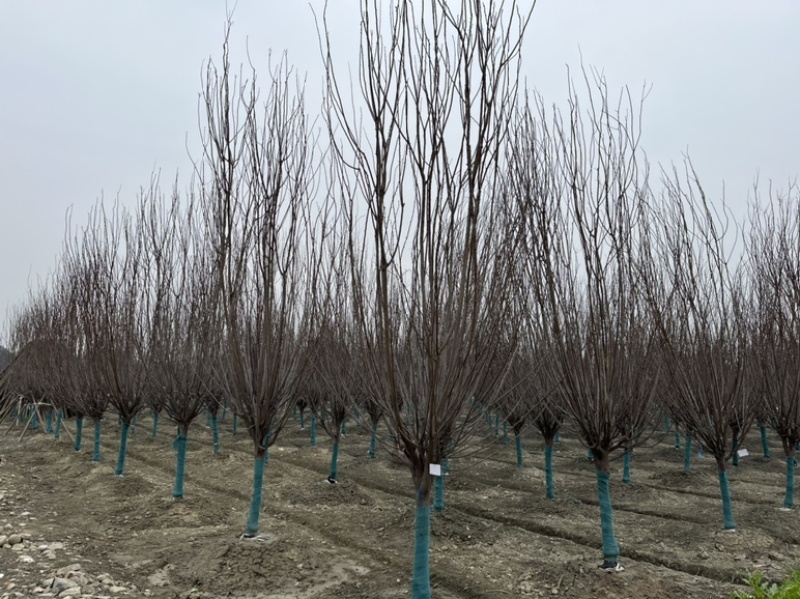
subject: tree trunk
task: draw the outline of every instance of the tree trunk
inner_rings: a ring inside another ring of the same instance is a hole
[[[613,515],[610,493],[610,477],[609,473],[598,468],[596,471],[598,494],[600,507],[604,566],[617,564],[619,559],[620,551],[614,530]]]
[[[517,468],[523,468],[523,452],[521,435],[518,433],[515,434],[516,458]]]
[[[795,459],[793,455],[791,455],[786,458],[787,465],[786,472],[786,491],[784,501],[784,508],[789,509],[793,509],[794,481]]]
[[[722,502],[724,522],[724,528],[727,530],[735,530],[736,526],[733,517],[729,485],[725,462],[723,458],[717,458],[718,473]]]
[[[101,441],[101,420],[97,418],[94,422],[94,439],[93,456],[92,461],[97,464],[100,460],[101,450],[100,439]]]
[[[177,460],[175,480],[173,491],[173,497],[176,499],[182,499],[184,495],[183,487],[184,487],[185,466],[187,450],[188,434],[188,426],[182,424],[179,428],[178,433],[173,445],[177,452]]]
[[[546,439],[545,456],[546,493],[546,498],[552,500],[556,498],[555,489],[553,467],[553,451],[554,447],[552,439]]]
[[[330,467],[330,472],[329,476],[327,480],[331,483],[335,483],[337,478],[338,470],[339,441],[338,439],[334,441],[331,460]]]
[[[375,458],[376,452],[376,430],[377,426],[374,422],[371,426],[370,435],[370,441],[368,453],[368,458]]]
[[[78,416],[76,420],[76,432],[74,448],[75,452],[80,452],[82,447],[82,440],[83,422],[84,416]]]
[[[264,468],[265,470],[265,455],[266,451],[262,450],[255,453],[254,465],[253,490],[249,513],[243,537],[248,538],[253,538],[259,533],[259,521],[262,499]]]
[[[689,473],[691,469],[692,449],[692,437],[691,433],[687,432],[685,442],[684,461],[684,465],[683,469],[685,473]]]
[[[623,476],[622,480],[623,484],[631,484],[631,462],[632,450],[629,449],[625,451],[623,458]]]
[[[429,566],[430,524],[430,505],[425,502],[422,489],[418,489],[418,502],[416,511],[414,559],[412,580],[411,599],[431,599],[430,570]]]
[[[211,416],[212,425],[213,447],[213,453],[216,455],[220,453],[220,444],[218,415],[215,411]]]
[[[767,429],[764,424],[759,424],[761,439],[763,455],[766,460],[771,458],[769,446],[768,442]]]
[[[118,456],[115,473],[116,476],[123,476],[127,449],[127,444],[129,432],[129,424],[123,420],[121,430],[120,443]]]

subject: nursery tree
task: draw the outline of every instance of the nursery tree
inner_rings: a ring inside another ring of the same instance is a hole
[[[384,422],[395,443],[387,446],[409,467],[416,494],[416,538],[412,598],[430,598],[429,551],[432,478],[429,469],[456,451],[480,421],[478,404],[469,402],[488,374],[509,308],[509,276],[514,255],[507,236],[500,234],[496,208],[504,165],[503,151],[512,127],[517,92],[519,47],[530,13],[512,2],[465,0],[455,4],[437,0],[417,3],[405,0],[390,5],[374,0],[361,0],[361,42],[356,81],[352,87],[337,75],[326,23],[322,50],[327,71],[326,121],[330,131],[331,156],[338,168],[335,186],[342,201],[352,279],[350,312],[357,325],[355,336],[365,392],[383,407]],[[356,97],[347,97],[344,91],[353,87]]]
[[[297,391],[303,348],[304,272],[301,253],[305,212],[315,189],[314,138],[305,112],[302,86],[292,86],[292,73],[285,59],[271,69],[266,92],[260,92],[254,70],[249,81],[237,80],[231,73],[228,41],[229,21],[220,65],[209,62],[205,71],[201,104],[203,159],[196,166],[203,188],[203,200],[208,239],[213,253],[223,330],[220,372],[220,385],[242,419],[254,444],[253,496],[243,538],[253,538],[258,534],[265,456],[289,417]]]
[[[753,385],[760,399],[755,407],[762,420],[762,438],[765,437],[764,423],[769,423],[780,437],[786,459],[786,489],[783,506],[786,510],[794,507],[794,478],[796,446],[800,440],[800,326],[800,216],[799,189],[793,188],[787,193],[770,194],[769,202],[756,206],[752,214],[750,239],[748,256],[753,286],[754,319],[753,336],[755,340],[754,357],[754,376],[759,383]]]
[[[689,162],[683,173],[676,169],[663,177],[665,189],[654,224],[658,227],[650,252],[650,259],[642,262],[650,307],[661,337],[663,360],[668,369],[673,395],[672,406],[676,417],[716,460],[723,506],[724,529],[735,530],[727,474],[727,462],[738,449],[738,444],[746,434],[753,420],[752,377],[748,364],[752,351],[748,318],[749,306],[742,268],[733,266],[730,252],[725,249],[730,222],[724,208],[719,213],[705,194]],[[733,428],[737,431],[738,439],[733,439]]]
[[[556,111],[549,125],[544,110],[530,105],[518,131],[523,141],[513,167],[522,221],[525,225],[531,287],[540,304],[538,325],[543,343],[554,351],[564,408],[594,458],[601,513],[604,561],[600,568],[619,572],[619,548],[614,532],[609,487],[610,456],[616,449],[632,447],[650,421],[650,404],[659,379],[654,357],[657,344],[641,290],[637,266],[646,219],[647,172],[640,168],[638,117],[630,95],[625,90],[616,104],[611,104],[605,81],[595,73],[593,81],[586,75],[589,108],[584,112],[574,87],[570,87],[568,115]]]

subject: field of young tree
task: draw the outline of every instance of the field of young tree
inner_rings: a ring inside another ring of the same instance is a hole
[[[236,65],[230,54],[230,21],[220,57],[203,66],[200,133],[191,180],[165,187],[155,175],[133,204],[98,202],[83,224],[72,214],[55,272],[13,313],[9,330],[11,362],[0,371],[0,425],[10,431],[2,440],[4,500],[11,509],[4,557],[40,551],[52,562],[48,535],[132,583],[158,596],[305,597],[489,597],[493,596],[722,597],[751,570],[785,578],[796,567],[798,528],[793,518],[795,454],[800,438],[800,198],[797,187],[755,198],[745,223],[705,192],[690,160],[654,175],[641,145],[643,98],[610,89],[600,72],[584,69],[567,89],[568,109],[551,108],[522,82],[520,44],[533,11],[522,3],[401,1],[390,7],[364,0],[358,69],[338,64],[324,14],[317,15],[326,90],[321,112],[306,106],[302,81],[284,56],[264,75]],[[100,581],[88,582],[59,589],[59,596],[103,595]]]
[[[312,448],[310,423],[292,419],[272,449],[265,475],[261,542],[237,540],[248,508],[252,451],[243,431],[234,436],[230,412],[221,424],[221,449],[215,455],[213,433],[206,416],[192,426],[184,501],[172,500],[176,451],[172,446],[175,427],[160,426],[154,439],[152,415],[139,417],[130,441],[125,477],[112,476],[121,427],[113,422],[101,443],[101,462],[92,463],[92,447],[74,452],[74,420],[63,423],[60,442],[43,427],[18,442],[21,425],[0,439],[0,451],[4,456],[0,484],[3,534],[31,533],[19,552],[2,548],[0,596],[42,596],[34,590],[60,570],[77,563],[88,580],[83,596],[146,596],[170,598],[408,597],[413,539],[413,493],[407,489],[408,470],[377,447],[375,459],[369,457],[369,433],[348,421],[339,456],[338,485],[327,483],[333,442],[320,437]],[[555,498],[548,500],[544,468],[544,440],[530,428],[523,433],[523,466],[518,468],[513,436],[505,443],[502,427],[495,438],[493,424],[484,426],[474,444],[483,451],[454,462],[445,481],[442,510],[432,515],[430,544],[433,596],[445,598],[511,597],[630,598],[654,599],[728,597],[748,573],[761,570],[770,581],[785,578],[800,560],[800,527],[790,513],[779,512],[784,473],[779,459],[764,460],[759,434],[750,434],[745,445],[751,452],[730,475],[738,528],[734,535],[721,528],[715,462],[710,456],[698,459],[695,445],[690,472],[684,473],[684,446],[676,450],[673,433],[664,434],[636,451],[630,465],[630,484],[623,483],[623,461],[611,463],[617,532],[626,570],[613,576],[595,567],[601,541],[594,469],[579,441],[565,435],[554,447]],[[113,593],[97,579],[106,574],[125,590]],[[37,547],[64,545],[50,557]]]

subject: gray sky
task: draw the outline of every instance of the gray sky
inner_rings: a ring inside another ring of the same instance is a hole
[[[220,55],[226,4],[210,0],[142,0],[135,2],[1,0],[0,9],[0,324],[11,307],[25,300],[28,288],[53,268],[62,243],[67,208],[72,207],[74,223],[82,225],[92,204],[102,195],[131,203],[156,168],[167,186],[178,170],[187,177],[190,169],[185,145],[197,151],[197,103],[203,60]],[[566,64],[576,73],[581,61],[604,72],[613,90],[627,84],[637,93],[645,81],[653,86],[644,108],[643,144],[652,164],[678,162],[687,149],[710,195],[720,198],[724,181],[728,203],[742,216],[756,176],[782,187],[800,175],[800,7],[798,0],[670,0],[539,0],[524,48],[523,78],[550,103],[562,101],[566,94]],[[245,39],[257,66],[266,68],[268,52],[288,52],[289,61],[308,76],[308,98],[319,97],[321,70],[311,5],[320,12],[323,0],[239,0],[234,17],[234,62],[243,61]],[[355,66],[358,19],[358,0],[331,0],[330,18],[339,67]]]

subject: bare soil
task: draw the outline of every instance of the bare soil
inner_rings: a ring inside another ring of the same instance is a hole
[[[65,550],[24,563],[16,550],[0,548],[0,597],[36,597],[35,586],[62,567],[78,562],[86,573],[107,573],[137,595],[164,598],[228,597],[237,599],[332,598],[398,599],[409,596],[414,527],[414,502],[410,473],[379,450],[377,459],[367,458],[368,435],[351,424],[340,451],[339,485],[327,484],[331,442],[320,432],[317,449],[309,447],[309,433],[292,420],[271,452],[265,478],[260,540],[241,540],[252,487],[252,442],[243,434],[232,436],[230,418],[222,426],[222,453],[213,456],[210,430],[199,424],[191,428],[184,501],[171,499],[176,456],[170,445],[174,428],[163,422],[158,438],[151,439],[149,417],[142,417],[130,441],[125,477],[113,476],[119,432],[111,417],[104,425],[102,463],[92,464],[89,437],[82,453],[74,453],[68,433],[59,442],[40,432],[19,438],[20,429],[0,432],[0,534],[22,531],[30,535],[30,544],[62,542]],[[479,454],[453,461],[446,482],[446,509],[432,518],[431,565],[434,594],[437,599],[515,597],[682,599],[729,597],[748,573],[759,568],[771,580],[781,579],[800,564],[800,523],[795,512],[781,512],[785,467],[776,438],[771,438],[776,458],[746,457],[730,473],[737,532],[724,532],[717,480],[712,458],[694,459],[691,474],[682,473],[683,450],[675,450],[672,434],[636,451],[632,463],[632,485],[621,484],[622,460],[614,461],[612,499],[624,573],[609,574],[597,569],[602,560],[599,512],[593,467],[586,459],[586,449],[565,434],[554,457],[558,499],[545,500],[542,441],[530,430],[524,431],[525,467],[516,469],[513,442],[505,445],[489,433]],[[751,433],[750,452],[757,454],[757,433]]]

